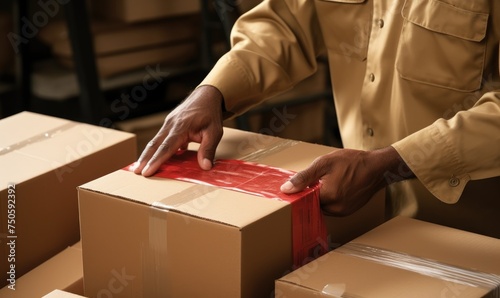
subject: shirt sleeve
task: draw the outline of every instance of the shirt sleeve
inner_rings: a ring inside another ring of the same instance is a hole
[[[429,126],[393,144],[395,148],[417,177],[432,194],[442,201],[448,203],[454,203],[458,201],[467,183],[471,180],[478,180],[492,177],[500,176],[500,89],[484,94],[472,108],[458,113],[449,120],[439,119]]]
[[[324,48],[322,38],[314,38],[321,35],[313,2],[308,0],[304,1],[272,0],[264,1],[253,9],[241,16],[232,29],[231,37],[232,49],[219,60],[200,85],[211,85],[217,88],[223,94],[226,110],[238,115],[261,102],[266,98],[289,89],[302,80],[313,74],[317,68],[317,57]]]

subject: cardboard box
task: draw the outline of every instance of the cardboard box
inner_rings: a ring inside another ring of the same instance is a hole
[[[7,276],[13,274],[18,278],[67,247],[79,241],[79,227],[77,186],[120,168],[135,160],[136,154],[135,136],[132,134],[29,112],[23,112],[0,120],[0,162],[2,169],[0,173],[0,255],[5,257],[0,258],[0,287],[6,285]]]
[[[0,290],[0,297],[22,298],[29,297],[41,297],[56,289],[60,289],[74,294],[83,295],[83,270],[81,242],[69,247],[16,280],[15,287],[5,287]]]
[[[189,14],[200,12],[200,1],[196,0],[170,0],[168,1],[160,0],[98,0],[96,1],[92,1],[92,13],[95,17],[107,20],[117,20],[127,22],[137,22]]]
[[[97,70],[100,77],[104,78],[153,65],[159,65],[163,67],[179,67],[187,64],[197,57],[198,49],[198,45],[194,42],[184,42],[177,44],[147,48],[135,51],[127,52],[106,56],[97,57],[96,62]],[[66,68],[74,69],[74,61],[72,57],[65,57],[59,56],[57,61]]]
[[[268,297],[274,288],[274,280],[292,270],[292,249],[291,206],[287,202],[269,199],[215,187],[161,178],[146,178],[124,170],[120,170],[80,186],[79,191],[80,212],[85,280],[85,294],[91,297],[109,295],[108,283],[117,275],[121,276],[121,287],[115,287],[114,297]],[[329,153],[332,148],[230,129],[225,129],[223,138],[218,148],[216,159],[240,159],[292,170],[304,169],[317,155]],[[378,197],[353,216],[335,218],[335,224],[348,235],[330,235],[330,241],[335,244],[347,238],[351,239],[381,223],[384,217],[384,197]]]
[[[275,297],[303,298],[312,297],[382,297],[386,298],[397,297],[498,297],[500,282],[500,240],[405,217],[397,217],[341,247],[321,257],[276,281]]]
[[[101,56],[160,46],[169,45],[181,42],[190,41],[198,41],[201,30],[199,24],[199,17],[195,16],[185,16],[158,21],[154,21],[136,24],[125,24],[121,22],[111,21],[98,21],[94,20],[90,23],[93,40],[94,52],[96,56]],[[58,56],[68,57],[72,57],[72,50],[68,34],[68,29],[65,20],[56,20],[42,28],[38,37],[42,41],[51,47],[54,54]]]
[[[85,296],[78,295],[68,292],[60,290],[55,290],[42,297],[43,298],[82,298]]]

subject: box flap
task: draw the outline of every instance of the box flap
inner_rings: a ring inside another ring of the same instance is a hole
[[[373,247],[382,247],[388,250],[402,252],[416,257],[435,260],[439,260],[439,262],[452,265],[459,267],[500,275],[500,240],[485,236],[443,226],[421,221],[405,217],[397,217],[385,223],[378,228],[371,231],[359,237],[351,242],[364,245],[369,245]]]
[[[30,112],[22,112],[5,118],[0,121],[0,132],[2,132],[2,137],[0,140],[0,149],[2,149],[22,142],[31,139],[42,136],[47,132],[52,132],[71,123],[72,121]]]
[[[435,296],[439,293],[444,297],[453,295],[467,297],[484,297],[490,290],[491,285],[485,286],[488,282],[481,281],[481,285],[472,279],[470,284],[462,283],[461,278],[449,279],[445,276],[432,276],[415,271],[394,266],[390,263],[373,261],[369,258],[379,258],[377,253],[367,252],[368,258],[364,258],[355,253],[350,253],[349,245],[356,245],[377,247],[394,252],[399,255],[417,259],[423,258],[431,263],[428,268],[437,268],[442,264],[450,268],[461,268],[471,272],[476,271],[497,274],[500,269],[500,240],[445,227],[405,217],[398,217],[387,222],[343,246],[281,278],[279,291],[293,291],[297,288],[313,289],[317,293],[337,293],[337,297],[424,297]],[[396,262],[405,260],[395,258]]]
[[[299,171],[303,170],[307,167],[318,157],[326,154],[336,149],[331,147],[308,143],[302,142],[297,142],[297,143],[282,150],[277,154],[267,156],[259,160],[259,162],[265,164],[293,171]]]
[[[176,211],[242,228],[254,221],[288,205],[288,203],[276,200],[268,199],[209,186],[161,178],[147,178],[125,170],[119,170],[80,186],[80,188],[113,196],[157,207]]]
[[[59,174],[56,169],[75,162],[72,167],[76,166],[80,159],[133,137],[133,134],[95,126],[27,112],[23,112],[0,121],[0,131],[5,138],[0,139],[0,163],[8,169],[20,168],[26,170],[20,171],[1,171],[0,176],[0,183],[2,190],[9,182],[18,184],[47,172],[55,170],[54,175]]]

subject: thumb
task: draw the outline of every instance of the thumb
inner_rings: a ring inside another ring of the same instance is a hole
[[[310,185],[317,181],[320,178],[315,176],[313,171],[309,169],[305,170],[297,173],[293,176],[280,187],[281,192],[289,194],[299,192],[303,190]]]
[[[283,193],[289,194],[298,192],[303,190],[310,185],[314,184],[316,182],[325,175],[328,167],[328,163],[325,163],[326,159],[320,157],[315,159],[309,167],[302,171],[298,172],[282,185],[280,189]]]
[[[213,137],[211,136],[205,135],[202,140],[199,147],[197,156],[200,167],[204,170],[209,170],[212,168],[214,157],[215,159],[215,154],[217,146],[220,141],[222,135]]]

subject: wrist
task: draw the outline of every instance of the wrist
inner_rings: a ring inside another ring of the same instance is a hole
[[[409,179],[416,178],[413,172],[406,163],[401,157],[394,147],[389,146],[384,148],[373,151],[375,160],[381,163],[380,170],[380,176],[383,181],[382,182],[384,186],[397,182],[403,181]]]
[[[220,106],[221,113],[223,120],[224,120],[232,116],[233,114],[226,109],[223,95],[218,88],[215,87],[211,85],[202,85],[195,89],[205,95],[209,95],[205,97],[210,99],[216,101],[216,105]]]

